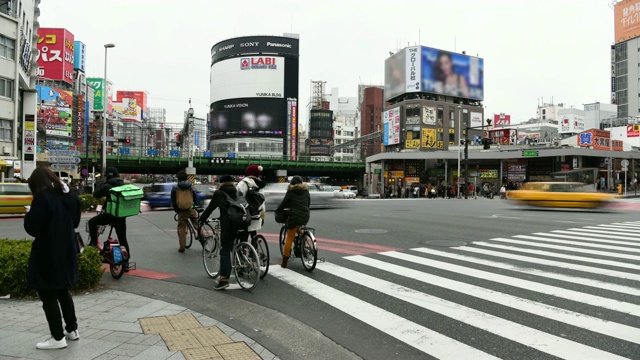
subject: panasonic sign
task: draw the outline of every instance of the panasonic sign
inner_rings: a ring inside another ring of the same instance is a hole
[[[299,57],[299,39],[289,37],[271,36],[249,36],[245,37],[235,38],[219,42],[212,47],[211,52],[211,63],[212,65],[218,61],[229,58],[238,57],[242,57],[259,56],[264,54],[286,57]]]

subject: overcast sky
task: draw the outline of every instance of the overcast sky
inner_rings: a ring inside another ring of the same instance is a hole
[[[285,32],[300,33],[300,105],[308,104],[311,80],[325,80],[327,89],[338,88],[341,96],[357,96],[357,84],[383,84],[385,59],[390,51],[416,44],[480,56],[485,60],[485,114],[506,113],[518,122],[534,117],[538,102],[564,103],[581,109],[583,103],[610,102],[610,46],[613,40],[613,13],[608,0],[460,0],[453,1],[417,0],[322,0],[238,1],[216,0],[57,0],[41,2],[40,27],[65,27],[87,46],[87,72],[88,76],[103,77],[104,43],[113,43],[117,46],[108,52],[108,78],[115,82],[115,90],[146,90],[149,94],[149,106],[167,108],[168,122],[181,122],[190,97],[197,116],[204,117],[208,109],[209,89],[210,50],[213,44],[232,37],[250,35],[281,35]],[[307,116],[301,111],[300,117],[304,122]]]

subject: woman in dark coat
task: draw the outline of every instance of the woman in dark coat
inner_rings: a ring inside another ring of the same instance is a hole
[[[48,168],[38,167],[33,172],[28,181],[33,197],[30,209],[25,215],[24,226],[26,232],[35,238],[33,242],[29,260],[27,287],[36,290],[43,303],[43,307],[52,337],[35,345],[39,349],[58,349],[67,347],[66,339],[75,340],[79,339],[74,304],[69,289],[79,276],[77,262],[78,245],[74,230],[79,225],[81,212],[79,198]],[[63,330],[61,311],[66,325]]]
[[[282,262],[281,267],[286,268],[291,251],[292,244],[296,233],[298,232],[301,225],[306,225],[310,218],[310,197],[308,185],[304,184],[300,176],[294,176],[291,180],[284,198],[275,211],[282,212],[288,209],[289,213],[287,221],[287,232]]]

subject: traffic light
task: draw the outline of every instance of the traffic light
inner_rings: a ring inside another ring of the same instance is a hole
[[[492,144],[492,140],[489,138],[484,138],[482,139],[483,149],[487,150],[490,149],[490,145]]]
[[[130,138],[125,138],[125,143],[128,143],[126,144],[130,143]]]

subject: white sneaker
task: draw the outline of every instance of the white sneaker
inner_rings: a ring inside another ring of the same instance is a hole
[[[71,332],[66,332],[68,331],[64,330],[64,334],[66,339],[74,341],[75,340],[79,340],[80,338],[78,331],[79,330],[75,330]]]
[[[65,338],[63,338],[59,341],[56,340],[52,337],[51,337],[45,341],[37,343],[36,348],[39,349],[45,350],[52,349],[60,349],[65,348],[67,347],[67,343]]]

